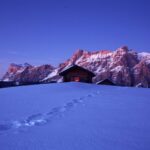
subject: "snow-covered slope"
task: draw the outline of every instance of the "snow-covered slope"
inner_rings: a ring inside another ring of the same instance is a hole
[[[3,150],[150,150],[150,123],[149,119],[150,109],[150,103],[149,99],[150,95],[149,89],[144,89],[124,87],[99,86],[93,84],[73,83],[61,83],[57,84],[51,84],[10,88],[8,89],[0,89],[0,149]]]

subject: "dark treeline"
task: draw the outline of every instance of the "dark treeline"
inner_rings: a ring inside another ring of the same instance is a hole
[[[4,81],[0,81],[0,88],[12,87],[21,86],[30,85],[43,84],[47,84],[49,83],[37,82],[18,82],[10,81],[8,82]],[[53,82],[48,82],[51,83],[55,83]]]

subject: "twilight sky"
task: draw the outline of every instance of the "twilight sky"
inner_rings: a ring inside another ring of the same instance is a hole
[[[150,52],[150,0],[0,0],[0,75],[4,72],[9,63],[22,63],[26,62],[37,65],[48,63],[56,65],[60,62],[62,62],[71,56],[77,48],[91,50],[107,49],[114,50],[123,45],[128,45],[129,47],[138,51],[145,51]]]

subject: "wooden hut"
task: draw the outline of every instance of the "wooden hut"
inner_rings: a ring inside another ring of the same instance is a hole
[[[101,80],[96,83],[98,85],[113,85],[113,86],[117,84],[113,83],[110,79],[103,79],[105,80]]]
[[[81,82],[92,83],[92,79],[95,75],[95,74],[88,70],[84,68],[77,65],[71,65],[71,66],[63,70],[58,74],[61,76],[63,76],[63,81],[66,82]]]

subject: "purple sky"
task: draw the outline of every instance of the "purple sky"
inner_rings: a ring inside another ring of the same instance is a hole
[[[90,50],[109,49],[114,50],[123,45],[128,45],[129,47],[138,51],[145,51],[150,52],[150,45],[149,41],[150,31],[150,0],[76,0],[0,0],[0,74],[2,74],[7,67],[9,63],[22,63],[26,62],[37,65],[48,63],[56,65],[60,62],[62,62],[71,56],[77,48]]]

